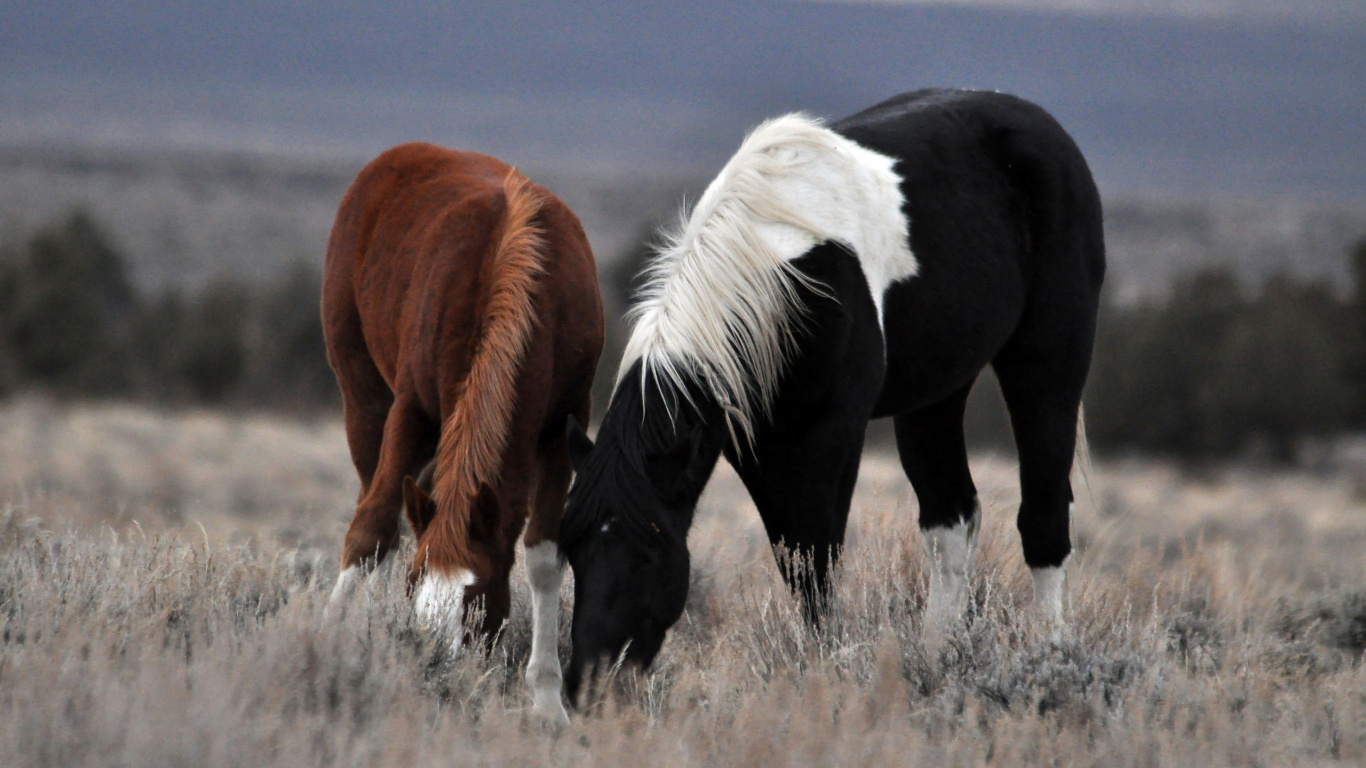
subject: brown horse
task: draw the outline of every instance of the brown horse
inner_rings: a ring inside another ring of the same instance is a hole
[[[517,536],[523,531],[534,612],[533,649],[527,675],[540,714],[564,720],[557,646],[561,560],[556,541],[571,471],[565,444],[569,416],[587,424],[591,383],[603,341],[603,318],[593,255],[578,219],[561,201],[495,158],[422,144],[406,144],[385,152],[362,170],[341,203],[327,249],[322,305],[327,350],[342,392],[349,448],[361,481],[360,497],[345,540],[334,603],[350,593],[357,579],[380,562],[399,540],[401,506],[405,508],[418,544],[409,577],[420,621],[459,649],[466,611],[477,598],[483,605],[483,623],[469,628],[477,636],[495,633],[509,615],[509,583]]]

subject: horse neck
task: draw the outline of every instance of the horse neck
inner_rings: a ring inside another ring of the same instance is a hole
[[[673,519],[668,522],[685,533],[690,526],[697,502],[705,488],[729,435],[723,411],[714,398],[699,386],[690,385],[685,393],[672,383],[648,373],[642,388],[640,365],[638,361],[619,384],[603,423],[600,435],[610,435],[623,460],[668,488],[668,507]]]

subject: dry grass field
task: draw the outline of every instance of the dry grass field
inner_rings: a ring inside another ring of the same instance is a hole
[[[60,407],[28,399],[0,407],[0,748],[7,766],[138,766],[763,765],[1317,765],[1366,763],[1366,503],[1352,468],[1328,462],[1319,470],[1213,469],[1194,477],[1153,461],[1100,463],[1078,506],[1067,633],[1053,640],[1030,621],[1030,583],[1012,523],[1017,492],[1010,460],[981,455],[973,462],[987,511],[970,615],[933,654],[919,639],[924,580],[913,498],[894,461],[873,454],[865,462],[831,621],[819,634],[804,627],[778,578],[752,506],[724,465],[707,491],[692,539],[695,575],[689,607],[649,675],[618,674],[595,705],[558,734],[531,720],[521,674],[530,646],[529,596],[518,574],[512,621],[491,653],[446,660],[415,628],[397,569],[386,569],[341,616],[323,611],[355,486],[339,425],[190,412],[170,415],[120,406]]]

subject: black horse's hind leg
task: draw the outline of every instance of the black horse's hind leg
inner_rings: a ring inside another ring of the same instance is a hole
[[[757,441],[753,451],[746,450],[737,458],[733,448],[726,448],[726,456],[744,482],[757,507],[788,586],[801,597],[808,621],[818,625],[828,596],[830,574],[843,543],[852,496],[857,478],[866,423],[845,422],[822,424],[799,432],[769,433]]]
[[[1065,564],[1071,552],[1070,525],[1073,498],[1070,475],[1076,442],[1079,405],[1090,355],[1089,338],[1084,349],[1058,359],[1052,355],[1034,359],[1003,357],[994,364],[1011,418],[1019,456],[1021,497],[1017,525],[1022,541],[1024,558],[1034,579],[1036,607],[1052,622],[1062,620]]]
[[[926,630],[938,630],[962,614],[966,608],[968,571],[971,563],[980,514],[977,492],[970,473],[963,430],[963,417],[971,383],[941,402],[910,412],[898,415],[894,419],[898,450],[903,468],[915,491],[919,504],[919,519],[930,564],[929,594],[925,614]]]

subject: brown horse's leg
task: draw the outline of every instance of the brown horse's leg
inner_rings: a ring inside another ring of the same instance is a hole
[[[344,596],[359,575],[381,562],[399,538],[403,482],[404,478],[416,473],[431,457],[436,429],[413,395],[400,392],[390,408],[382,432],[383,436],[372,480],[362,494],[345,538],[341,563],[342,573],[333,594],[334,599]]]
[[[366,494],[378,464],[385,424],[395,397],[374,362],[363,338],[359,317],[349,304],[346,310],[332,313],[327,336],[330,361],[335,372],[343,399],[344,419],[349,449],[361,483],[360,499]]]
[[[565,445],[564,430],[558,429],[549,444],[541,447],[538,459],[538,479],[529,524],[524,537],[527,577],[532,593],[533,617],[533,637],[531,654],[526,673],[526,681],[533,695],[535,713],[553,722],[568,723],[568,717],[561,700],[562,676],[558,654],[559,608],[563,568],[557,543],[559,525],[571,476],[571,469]]]

